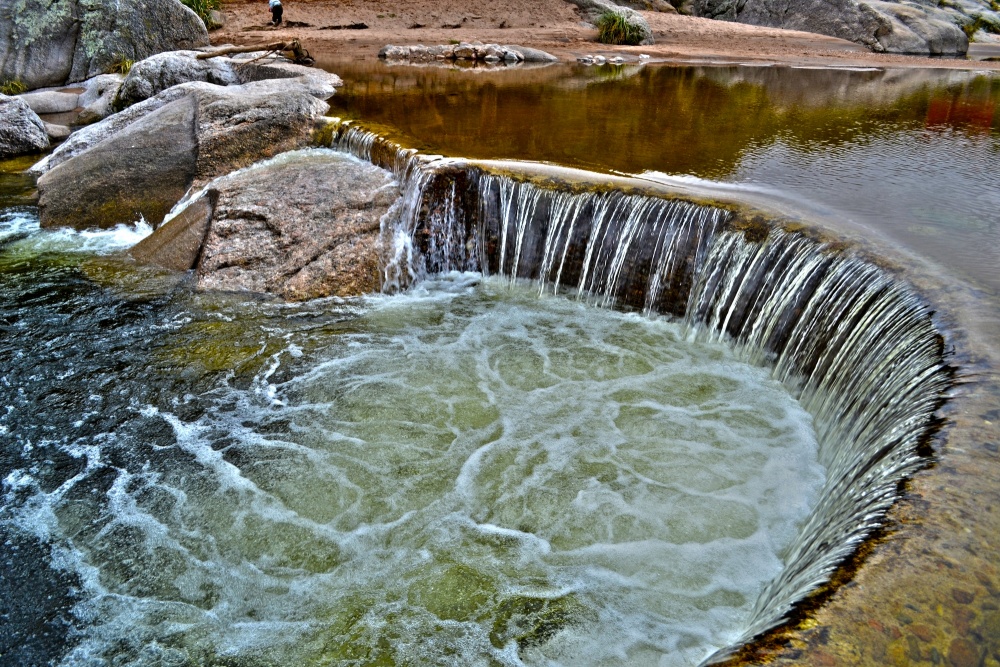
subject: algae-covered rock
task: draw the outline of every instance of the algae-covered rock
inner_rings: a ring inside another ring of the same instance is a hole
[[[491,643],[498,648],[502,648],[511,642],[515,642],[520,650],[543,644],[562,629],[572,625],[595,620],[596,613],[587,607],[571,594],[557,597],[513,596],[502,601],[496,608],[490,638]]]
[[[43,123],[36,113],[31,110],[26,102],[21,99],[0,94],[0,159],[4,159],[37,152],[44,150],[49,147],[49,139]]]
[[[83,80],[108,71],[117,62],[124,60],[139,61],[153,54],[172,50],[207,46],[209,42],[206,28],[196,14],[176,0],[119,0],[115,3],[85,2],[78,0],[0,0],[0,80],[19,80],[31,89]]]

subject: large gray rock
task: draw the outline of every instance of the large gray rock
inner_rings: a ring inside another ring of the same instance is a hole
[[[173,86],[183,83],[201,81],[225,86],[241,83],[232,65],[232,61],[224,58],[196,59],[197,51],[173,51],[155,55],[135,64],[125,78],[118,92],[115,104],[116,108],[124,108],[149,98]]]
[[[176,86],[152,98],[118,113],[112,115],[99,122],[79,130],[71,135],[69,139],[50,154],[32,166],[29,172],[38,177],[65,162],[81,154],[102,142],[124,131],[127,127],[167,104],[203,89],[207,92],[212,92],[211,84],[193,83]]]
[[[343,83],[338,76],[321,70],[293,64],[281,58],[263,58],[266,54],[249,54],[253,59],[218,57],[197,60],[198,51],[175,51],[156,55],[134,65],[119,89],[114,103],[116,108],[123,109],[154,96],[169,88],[183,83],[204,82],[225,86],[253,83],[258,84],[260,90],[270,87],[276,94],[287,88],[287,79],[295,79],[298,86],[316,97],[327,99]]]
[[[204,243],[198,252],[196,272],[199,289],[246,291],[274,294],[293,301],[334,295],[351,296],[379,290],[381,281],[379,236],[381,219],[401,195],[397,184],[390,173],[341,153],[325,150],[294,151],[211,183],[208,194],[215,199],[211,207],[203,205],[175,230],[169,229],[173,220],[146,240],[147,246],[158,244],[164,257],[173,243],[157,244],[157,235],[177,235],[182,225],[190,239],[196,238],[206,210],[212,210]],[[182,255],[186,258],[194,256],[188,248]],[[142,248],[137,257],[143,259]]]
[[[877,0],[802,0],[793,4],[783,0],[693,0],[693,8],[696,15],[756,25],[806,31],[842,38],[862,44],[878,52],[938,55],[966,53],[969,40],[959,25],[964,21],[956,10],[946,10],[930,4],[884,2]]]
[[[26,102],[18,98],[0,94],[0,159],[12,157],[42,151],[49,147],[49,139],[44,125],[40,118],[30,108]]]
[[[289,94],[310,96],[321,100],[329,98],[343,82],[334,74],[285,62],[265,61],[251,63],[221,58],[212,58],[226,62],[240,75],[241,85],[228,87],[228,95],[247,95],[257,97],[275,96],[280,97]],[[173,86],[75,133],[56,150],[31,168],[31,173],[38,176],[121,131],[130,124],[170,102],[190,94],[195,94],[205,99],[221,94],[222,87],[200,81],[194,81]],[[103,101],[112,93],[106,92]],[[85,94],[81,98],[82,103],[87,99]],[[108,83],[113,91],[113,81]]]
[[[196,14],[176,0],[117,0],[113,3],[84,0],[0,0],[0,80],[18,80],[31,89],[79,81],[107,72],[115,62],[124,59],[138,61],[164,51],[203,47],[209,44],[207,29]]]
[[[73,111],[78,107],[80,94],[53,90],[45,90],[26,93],[18,96],[27,103],[30,108],[37,114],[55,114]]]
[[[64,226],[80,229],[113,227],[118,224],[135,222],[141,217],[154,224],[158,224],[189,188],[196,174],[198,148],[195,133],[197,98],[188,96],[166,105],[129,126],[122,132],[46,173],[38,182],[40,220],[43,227]]]
[[[283,152],[312,144],[315,125],[330,106],[297,87],[295,80],[288,80],[285,89],[277,95],[266,85],[260,91],[256,85],[223,87],[201,82],[175,86],[155,97],[72,135],[35,173],[42,173],[38,181],[40,221],[46,227],[103,228],[136,221],[140,215],[155,227],[190,188],[197,188],[214,178]]]

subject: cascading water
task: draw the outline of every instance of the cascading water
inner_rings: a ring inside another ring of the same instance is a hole
[[[747,361],[771,367],[773,376],[785,384],[813,416],[828,480],[808,521],[785,554],[785,569],[763,590],[739,639],[706,661],[722,660],[748,641],[783,622],[795,606],[828,581],[832,573],[881,523],[883,516],[898,497],[900,483],[927,461],[918,451],[933,429],[934,417],[952,383],[952,372],[945,362],[944,343],[924,302],[887,270],[850,251],[716,207],[615,191],[574,192],[573,186],[531,183],[529,177],[497,174],[474,164],[424,166],[402,216],[388,223],[409,237],[420,251],[411,261],[417,273],[466,270],[539,281],[540,291],[565,292],[595,303],[681,317],[692,336],[734,343]]]
[[[116,289],[122,270],[34,250],[39,233],[29,215],[4,237],[4,322],[18,327],[20,341],[5,340],[5,434],[3,526],[52,543],[54,564],[75,579],[77,632],[62,665],[128,665],[425,664],[441,659],[456,664],[689,664],[717,660],[785,618],[879,524],[901,481],[923,462],[917,452],[950,379],[939,336],[923,303],[886,270],[850,252],[721,207],[609,185],[563,185],[556,179],[524,177],[531,169],[423,157],[345,123],[336,134],[338,145],[395,172],[405,194],[383,222],[387,292],[411,287],[408,295],[361,303],[261,304],[166,289]],[[574,301],[643,312],[653,318],[593,310]],[[563,294],[569,299],[536,299],[538,292]]]

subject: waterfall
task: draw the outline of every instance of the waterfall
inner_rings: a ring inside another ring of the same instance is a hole
[[[952,384],[952,369],[946,364],[945,345],[926,304],[899,277],[856,252],[739,212],[739,208],[706,205],[674,197],[632,193],[613,187],[586,187],[488,170],[468,161],[426,159],[358,128],[347,127],[334,144],[392,170],[404,182],[405,197],[383,224],[396,249],[386,270],[388,288],[399,288],[428,274],[458,269],[536,281],[540,292],[560,293],[598,305],[679,317],[693,335],[728,341],[750,362],[767,366],[812,415],[827,480],[813,513],[785,555],[785,569],[761,594],[743,633],[733,644],[710,657],[705,664],[723,660],[745,643],[787,620],[797,604],[830,580],[831,575],[881,523],[899,493],[900,484],[927,461],[918,451],[931,435],[936,413]]]

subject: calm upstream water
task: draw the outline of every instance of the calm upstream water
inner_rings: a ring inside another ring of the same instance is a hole
[[[878,235],[997,297],[1000,289],[1000,201],[1000,74],[937,70],[843,70],[737,66],[565,66],[526,70],[463,71],[432,67],[388,66],[379,62],[330,62],[322,66],[340,74],[347,83],[331,101],[337,114],[395,128],[402,145],[452,156],[547,161],[586,169],[641,174],[665,174],[718,181],[836,224],[853,224]]]
[[[192,665],[692,665],[737,634],[759,590],[781,569],[781,557],[824,479],[809,417],[763,369],[750,367],[725,347],[697,342],[675,323],[600,310],[577,300],[537,296],[537,289],[467,274],[442,276],[398,296],[287,305],[241,296],[192,293],[186,281],[122,262],[113,255],[150,231],[140,226],[93,234],[39,231],[24,177],[0,173],[0,553],[1,665]],[[717,180],[857,224],[891,240],[982,294],[983,308],[997,316],[999,204],[993,169],[1000,149],[1000,78],[972,73],[831,71],[736,67],[561,67],[495,72],[393,67],[364,63],[327,65],[350,82],[335,99],[335,113],[388,127],[406,145],[457,156],[543,160],[590,169]]]

